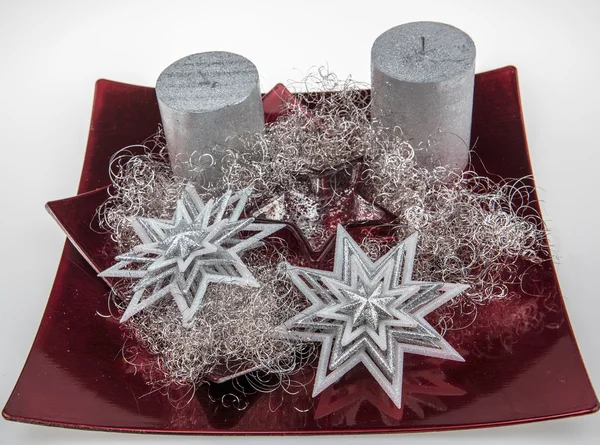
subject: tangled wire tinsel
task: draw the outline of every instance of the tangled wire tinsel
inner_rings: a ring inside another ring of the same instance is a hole
[[[495,182],[470,170],[459,174],[441,167],[431,172],[414,164],[414,149],[405,142],[395,145],[394,151],[382,144],[367,154],[365,163],[370,169],[365,172],[367,193],[378,203],[396,215],[394,223],[398,239],[402,239],[414,232],[418,232],[420,238],[414,270],[415,278],[421,280],[465,283],[471,287],[461,297],[448,304],[449,308],[458,308],[462,313],[476,310],[474,306],[511,296],[510,285],[519,281],[520,271],[519,263],[538,263],[549,258],[542,221],[538,213],[531,207],[533,188],[525,178]]]
[[[177,385],[196,384],[257,369],[272,374],[283,376],[295,372],[307,351],[304,344],[272,335],[275,328],[304,308],[303,302],[294,295],[290,283],[285,277],[285,272],[274,263],[255,253],[249,259],[250,269],[261,285],[257,288],[246,288],[238,286],[214,285],[209,287],[196,323],[189,329],[182,326],[177,307],[165,301],[134,316],[128,325],[128,329],[134,339],[151,353],[160,358],[159,363],[162,375],[154,373],[154,384],[165,385],[173,383]]]
[[[290,192],[318,204],[319,194],[311,185],[311,178],[357,160],[362,162],[362,196],[397,216],[393,223],[397,240],[419,231],[420,239],[414,270],[414,279],[470,284],[470,288],[463,296],[450,304],[442,329],[458,329],[453,323],[454,314],[477,314],[477,307],[492,301],[516,297],[510,286],[519,281],[523,263],[536,264],[549,258],[541,217],[531,207],[532,188],[526,179],[494,181],[469,170],[459,174],[441,167],[430,172],[416,164],[413,147],[400,136],[392,135],[370,122],[368,96],[360,85],[351,81],[339,82],[333,75],[323,74],[313,77],[326,93],[304,95],[302,104],[294,104],[275,122],[266,126],[264,133],[243,139],[241,148],[226,150],[220,163],[209,168],[220,168],[222,180],[210,187],[214,195],[228,188],[237,191],[253,184],[254,193],[251,204],[255,209]],[[177,308],[167,304],[141,312],[128,325],[130,333],[156,355],[167,382],[196,383],[225,366],[230,373],[246,367],[257,367],[283,375],[297,367],[300,344],[272,337],[270,333],[275,326],[301,310],[301,303],[290,295],[289,281],[270,263],[254,257],[249,263],[263,287],[253,290],[214,286],[206,293],[204,309],[192,331],[181,328]],[[138,242],[129,219],[136,216],[169,218],[185,180],[174,176],[169,165],[163,138],[160,133],[140,147],[130,147],[119,152],[112,160],[110,198],[99,210],[100,225],[109,232],[118,252],[127,252]],[[366,239],[362,246],[377,257],[387,248],[379,239]],[[308,216],[301,205],[291,220],[323,218],[323,213],[313,209]]]

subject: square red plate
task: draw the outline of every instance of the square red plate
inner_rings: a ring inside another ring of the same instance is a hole
[[[100,316],[106,306],[108,287],[71,243],[67,241],[43,319],[25,366],[3,413],[6,419],[48,425],[116,431],[209,434],[276,434],[363,433],[440,430],[510,424],[590,413],[598,410],[598,401],[589,380],[569,324],[552,261],[544,263],[543,288],[547,295],[539,306],[547,321],[537,329],[524,334],[509,348],[502,344],[484,354],[473,355],[465,364],[454,365],[419,358],[407,361],[404,382],[403,409],[397,409],[359,369],[313,400],[309,389],[296,394],[279,392],[249,396],[247,409],[226,408],[209,399],[232,389],[222,384],[201,389],[184,408],[175,408],[164,395],[158,392],[148,394],[149,388],[120,355],[123,342],[119,325],[115,320]],[[49,203],[49,207],[62,225],[89,231],[90,220],[74,220],[75,215],[92,215],[103,192],[95,190],[108,185],[108,162],[112,154],[121,147],[141,142],[156,131],[160,119],[154,89],[101,80],[97,83],[87,150],[78,193],[93,192],[83,197]],[[519,177],[531,175],[515,68],[508,67],[476,75],[472,140],[476,142],[474,168],[483,174],[487,171],[502,177]],[[266,96],[267,118],[278,112]],[[80,250],[85,251],[86,237],[78,239]]]

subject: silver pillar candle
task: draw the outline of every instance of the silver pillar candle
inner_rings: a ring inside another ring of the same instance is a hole
[[[431,22],[414,22],[391,28],[377,38],[373,45],[371,55],[372,89],[372,119],[390,132],[398,127],[415,148],[416,161],[429,169],[439,166],[448,166],[455,170],[462,170],[468,162],[473,101],[475,54],[475,45],[471,38],[461,30],[447,24]]]
[[[227,147],[235,149],[241,135],[262,132],[264,125],[264,117],[257,69],[253,63],[239,55],[227,52],[206,52],[188,56],[173,63],[162,72],[157,81],[156,90],[161,117],[172,167],[176,174],[189,178],[206,185],[218,180],[218,168],[223,149]]]

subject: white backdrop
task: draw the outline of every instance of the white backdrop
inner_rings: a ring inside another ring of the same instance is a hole
[[[0,406],[5,403],[24,363],[46,303],[65,236],[44,210],[44,202],[75,194],[86,143],[95,79],[102,78],[152,86],[162,69],[178,58],[198,51],[226,50],[243,54],[258,66],[263,92],[277,83],[300,79],[314,66],[326,65],[340,76],[369,81],[370,47],[377,35],[395,25],[420,19],[450,23],[470,34],[477,46],[477,73],[511,64],[519,69],[523,105],[533,167],[554,252],[559,257],[558,272],[569,314],[592,381],[600,385],[600,361],[597,323],[600,307],[597,283],[600,247],[598,198],[600,157],[598,143],[600,44],[599,1],[452,0],[337,2],[303,0],[266,2],[240,1],[62,1],[0,0],[0,134],[3,138],[0,175],[1,295],[0,306]],[[600,415],[518,426],[471,431],[393,436],[343,438],[351,443],[440,443],[562,443],[590,443],[600,436]],[[125,443],[275,443],[282,439],[141,436],[66,430],[11,423],[0,419],[0,443],[12,444]],[[286,438],[283,443],[332,443],[336,437]]]

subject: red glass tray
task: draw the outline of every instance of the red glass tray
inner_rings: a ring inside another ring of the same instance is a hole
[[[3,412],[6,419],[47,425],[116,431],[207,434],[286,434],[363,433],[440,430],[511,424],[590,413],[598,410],[598,401],[588,378],[569,323],[552,262],[545,262],[539,285],[548,293],[540,310],[547,311],[548,322],[539,329],[522,335],[510,349],[500,345],[494,350],[471,357],[463,364],[446,363],[407,355],[402,409],[397,409],[359,367],[314,400],[310,396],[310,370],[296,377],[307,382],[309,390],[292,395],[281,392],[249,395],[245,411],[212,402],[211,398],[233,391],[230,382],[202,387],[187,405],[177,408],[160,392],[150,393],[147,384],[120,356],[123,341],[118,321],[98,315],[106,312],[108,287],[71,243],[66,242],[49,301],[37,335],[21,375]],[[154,89],[100,80],[97,84],[88,145],[78,192],[90,195],[54,203],[53,211],[70,228],[79,227],[82,234],[90,230],[90,220],[69,220],[69,215],[92,215],[102,191],[92,192],[108,184],[108,162],[112,154],[121,147],[141,142],[155,131],[160,120]],[[531,175],[515,68],[507,67],[476,76],[472,141],[478,140],[473,165],[482,174],[486,171],[506,178]],[[276,109],[266,107],[267,117],[278,114]],[[77,238],[80,246],[86,243],[86,236]],[[96,249],[92,243],[85,250]]]

